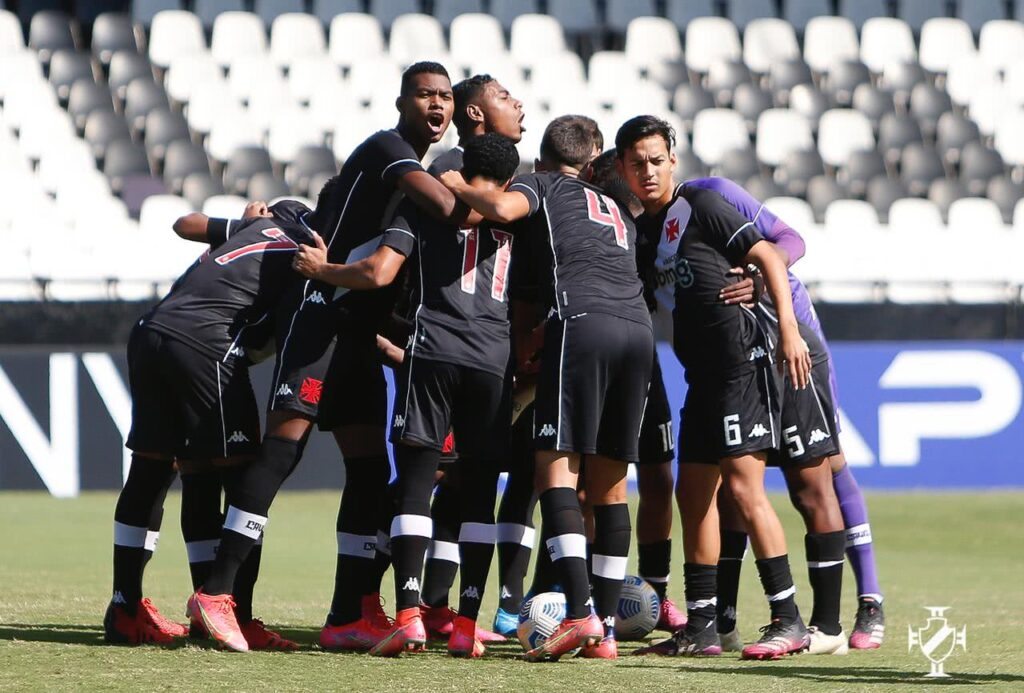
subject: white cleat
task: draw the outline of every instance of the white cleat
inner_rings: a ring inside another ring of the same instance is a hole
[[[829,635],[822,632],[815,626],[810,626],[808,629],[810,642],[808,653],[814,655],[844,655],[848,654],[849,648],[846,636],[842,631],[836,635]]]
[[[723,652],[743,652],[744,644],[738,632],[738,628],[734,628],[733,630],[726,633],[719,633],[719,637],[721,646]]]

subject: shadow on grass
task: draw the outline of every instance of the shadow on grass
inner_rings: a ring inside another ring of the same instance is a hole
[[[0,625],[0,641],[14,641],[47,642],[95,646],[100,645],[107,645],[103,638],[103,629],[101,624],[37,624],[5,623]]]
[[[770,677],[774,679],[793,679],[825,684],[917,684],[928,687],[945,686],[973,686],[1003,683],[1024,683],[1024,676],[1011,674],[951,673],[949,678],[925,678],[924,674],[927,668],[908,671],[876,667],[844,667],[840,668],[808,666],[774,666],[762,663],[750,663],[727,667],[703,667],[685,670],[697,673],[701,672],[758,677]],[[666,662],[646,665],[642,667],[680,669]]]

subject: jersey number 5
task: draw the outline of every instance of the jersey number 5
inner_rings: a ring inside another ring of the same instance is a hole
[[[613,227],[616,244],[624,249],[629,249],[626,227],[624,223],[617,203],[607,195],[601,195],[588,188],[584,189],[587,200],[589,219],[595,222]],[[608,211],[604,212],[601,208],[602,201]]]
[[[261,234],[273,240],[246,245],[215,258],[217,264],[223,266],[248,255],[279,251],[295,251],[299,245],[278,228],[264,229]]]
[[[490,232],[498,246],[496,250],[491,288],[491,296],[495,301],[504,302],[507,285],[507,278],[510,266],[512,239],[512,234],[492,228]],[[461,290],[466,293],[475,294],[476,282],[476,269],[478,262],[478,229],[474,227],[469,229],[460,229],[460,233],[466,238],[463,247],[463,271],[460,284]]]

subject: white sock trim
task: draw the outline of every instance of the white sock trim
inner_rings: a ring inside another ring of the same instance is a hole
[[[497,523],[497,543],[517,543],[528,548],[532,548],[535,543],[535,529],[521,524],[511,523]]]
[[[463,542],[494,545],[497,539],[497,528],[495,524],[485,523],[465,522],[461,525],[458,539],[460,543]]]
[[[447,561],[459,565],[460,563],[459,543],[452,542],[433,540],[428,547],[426,558],[429,560],[438,560]]]
[[[776,594],[772,595],[767,595],[768,601],[771,602],[781,601],[791,596],[795,595],[796,591],[795,585]]]
[[[840,560],[830,561],[808,561],[807,565],[809,569],[818,569],[827,568],[843,564],[844,562],[841,558]]]
[[[151,552],[155,552],[159,540],[160,532],[158,531],[147,531],[144,544],[144,549]]]
[[[392,539],[402,536],[418,536],[428,538],[432,537],[432,519],[428,516],[406,514],[404,515],[396,515],[392,522],[390,535]]]
[[[546,545],[551,556],[552,561],[556,561],[564,558],[578,558],[586,560],[586,539],[583,534],[570,533],[552,537],[546,541]]]
[[[872,543],[872,535],[869,523],[862,524],[846,528],[846,548]]]
[[[367,559],[373,559],[376,553],[377,535],[358,535],[353,533],[341,532],[336,532],[338,554],[348,556]]]
[[[669,583],[670,579],[670,575],[656,577],[650,576],[640,575],[641,578],[649,583],[665,584]]]
[[[114,521],[114,544],[118,546],[133,548],[141,548],[145,547],[147,535],[149,531],[147,527],[137,527]]]
[[[608,556],[595,553],[592,558],[592,569],[594,575],[613,580],[623,580],[626,574],[627,562],[627,557],[623,556]]]
[[[189,563],[209,562],[215,560],[218,547],[221,539],[217,539],[204,540],[189,542],[186,543],[186,550]]]
[[[224,528],[255,540],[259,539],[266,525],[268,518],[241,510],[233,506],[229,506],[224,526]]]
[[[717,605],[717,597],[710,597],[712,598],[693,601],[686,601],[686,608],[689,610],[701,609]]]

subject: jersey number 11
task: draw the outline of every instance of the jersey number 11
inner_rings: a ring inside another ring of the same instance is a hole
[[[507,278],[510,266],[512,238],[512,234],[491,228],[490,233],[498,246],[496,251],[491,286],[491,296],[495,301],[504,302],[507,285]],[[478,228],[474,227],[469,229],[459,229],[465,237],[463,247],[463,272],[461,278],[461,291],[471,294],[475,294],[476,284],[476,272],[478,261],[478,249],[479,243]]]

